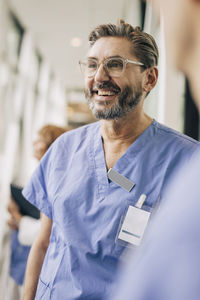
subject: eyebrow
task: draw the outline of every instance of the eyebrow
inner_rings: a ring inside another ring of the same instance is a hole
[[[110,56],[105,58],[105,59],[116,58],[124,58],[122,56],[118,55],[113,55],[115,56]],[[99,60],[95,57],[89,56],[85,58],[89,59],[93,59],[98,61]]]

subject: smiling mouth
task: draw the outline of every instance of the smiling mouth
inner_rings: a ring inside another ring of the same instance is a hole
[[[99,89],[95,89],[97,90],[93,90],[92,93],[99,96],[106,97],[114,96],[119,94],[121,92],[118,90],[109,90]]]

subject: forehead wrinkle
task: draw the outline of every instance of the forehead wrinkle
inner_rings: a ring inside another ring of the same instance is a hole
[[[95,43],[89,50],[88,52],[88,56],[95,57],[95,59],[99,58],[98,59],[102,60],[109,57],[115,57],[119,56],[120,57],[132,59],[133,57],[132,49],[132,45],[130,41],[124,38],[118,37],[103,37],[98,40]]]

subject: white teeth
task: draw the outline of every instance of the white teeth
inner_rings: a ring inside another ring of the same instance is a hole
[[[106,90],[108,91],[98,90],[98,95],[101,96],[112,96],[116,94],[116,93],[112,91],[110,91]]]

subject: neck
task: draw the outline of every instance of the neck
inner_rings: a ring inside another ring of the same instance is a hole
[[[143,110],[140,113],[136,110],[132,111],[129,115],[124,117],[117,120],[101,120],[101,133],[103,140],[104,143],[116,143],[116,142],[129,145],[133,143],[142,132],[151,124],[153,120],[149,116],[145,114]]]
[[[185,67],[184,70],[189,81],[191,89],[192,94],[196,104],[200,112],[200,77],[199,73],[200,67],[200,55],[199,57],[200,51],[200,31],[199,29],[200,23],[198,18],[198,23],[196,24],[195,31],[196,29],[195,38],[195,42],[193,45],[192,51],[188,56],[187,62]]]
[[[113,167],[119,158],[125,153],[128,148],[146,128],[151,124],[153,120],[137,107],[134,111],[130,112],[127,116],[118,120],[101,120],[101,133],[103,141],[103,147],[105,156],[105,160],[106,164],[108,170]]]
[[[186,75],[187,76],[189,81],[192,94],[194,100],[200,112],[200,77],[199,73],[200,67],[200,58],[199,60],[200,46],[198,52],[193,58],[193,62],[191,62]],[[195,58],[196,56],[196,60]]]

